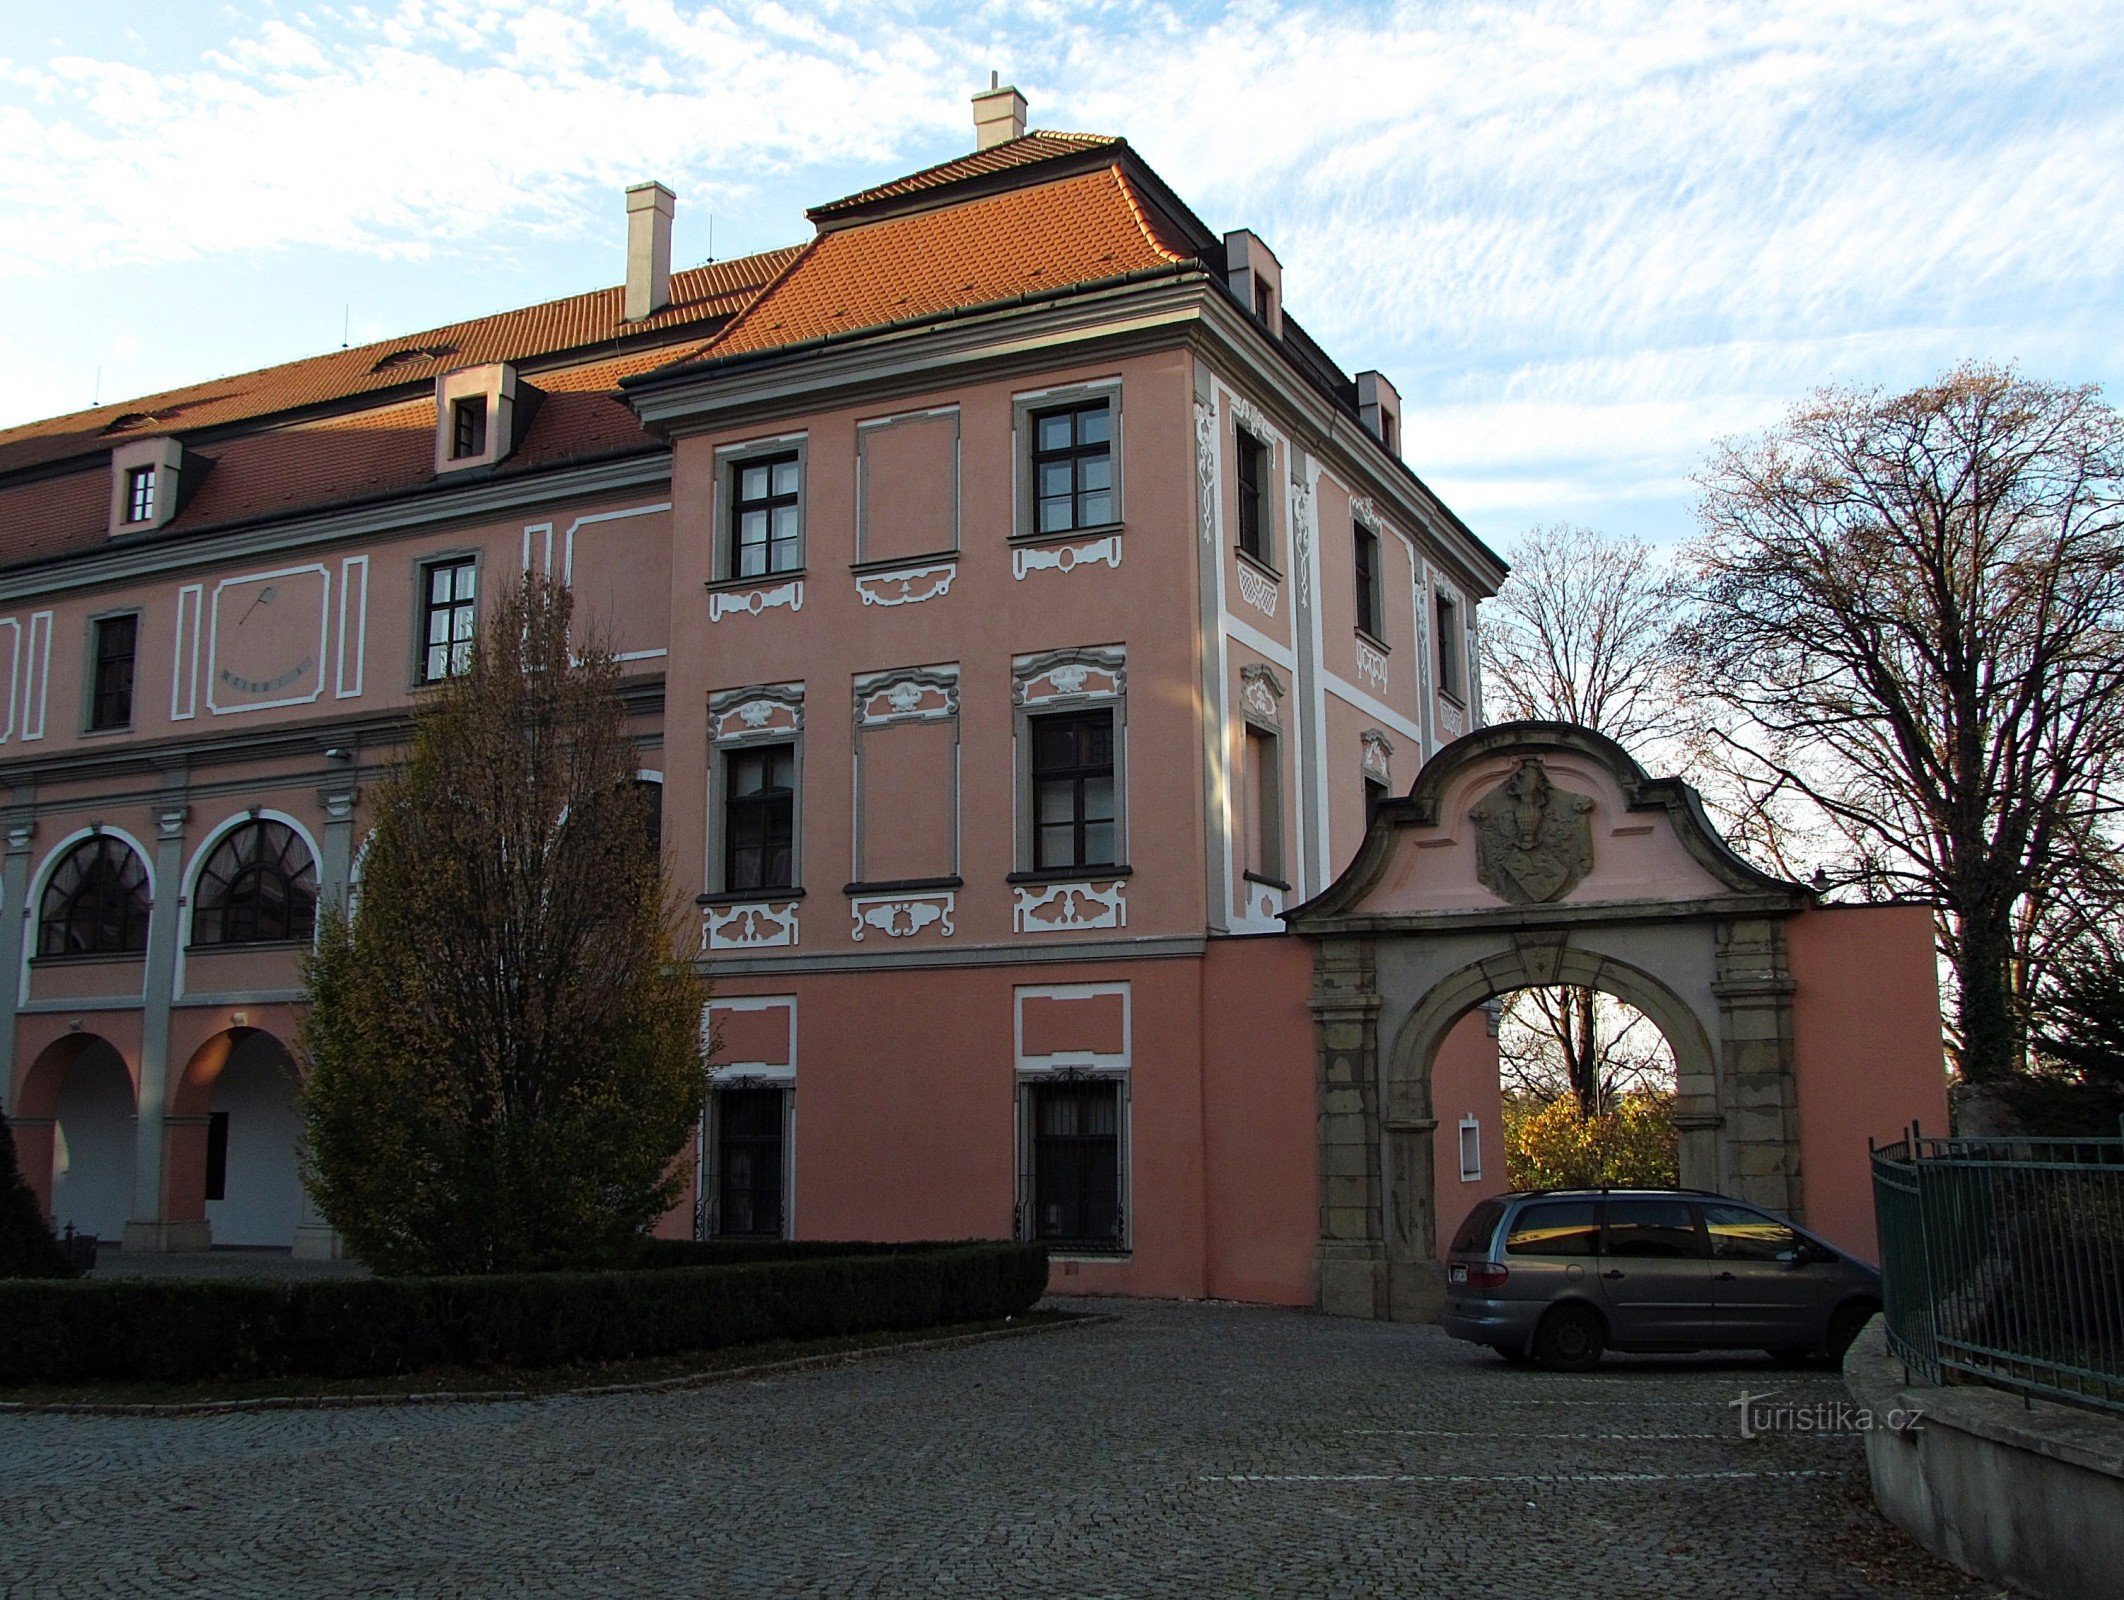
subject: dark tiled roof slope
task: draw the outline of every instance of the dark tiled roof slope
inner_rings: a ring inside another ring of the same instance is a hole
[[[830,221],[880,201],[908,197],[955,184],[1098,149],[1119,149],[1125,142],[1116,137],[1066,132],[1036,131],[1002,143],[808,209],[805,215],[816,223]]]

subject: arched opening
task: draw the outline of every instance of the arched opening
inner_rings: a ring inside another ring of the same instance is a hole
[[[296,1102],[299,1079],[291,1054],[273,1034],[241,1027],[214,1036],[195,1052],[186,1070],[176,1109],[187,1115],[195,1146],[183,1161],[173,1161],[172,1183],[195,1184],[215,1247],[291,1248],[303,1213],[300,1158],[301,1124]]]
[[[26,1075],[21,1111],[51,1117],[47,1190],[54,1227],[114,1243],[122,1241],[132,1208],[135,1170],[135,1100],[133,1079],[121,1054],[107,1041],[95,1035],[69,1035],[46,1047]],[[23,1148],[25,1168],[33,1158],[30,1149]]]
[[[307,842],[294,828],[275,818],[255,818],[230,830],[216,843],[205,860],[192,891],[192,943],[198,947],[309,940],[314,933],[318,888],[315,860]]]
[[[52,870],[41,896],[36,953],[41,957],[142,952],[146,949],[150,908],[149,878],[140,856],[122,839],[111,833],[96,833],[74,845]]]
[[[1677,1075],[1676,1054],[1652,1017],[1627,1001],[1587,986],[1557,984],[1516,990],[1498,1004],[1497,1045],[1507,1184],[1512,1189],[1617,1186],[1672,1186],[1679,1178],[1674,1115]]]

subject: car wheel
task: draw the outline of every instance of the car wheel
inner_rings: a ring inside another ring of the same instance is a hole
[[[1605,1343],[1605,1330],[1601,1317],[1591,1309],[1582,1305],[1569,1304],[1553,1308],[1542,1320],[1533,1340],[1533,1355],[1544,1365],[1564,1371],[1579,1372],[1590,1370],[1599,1362]]]
[[[1840,1366],[1846,1353],[1866,1324],[1879,1311],[1878,1307],[1866,1302],[1854,1302],[1839,1307],[1829,1320],[1825,1340],[1826,1354],[1831,1362]]]

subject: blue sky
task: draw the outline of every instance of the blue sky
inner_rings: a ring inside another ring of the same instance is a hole
[[[1381,367],[1402,387],[1408,458],[1481,534],[1501,544],[1533,522],[1571,520],[1668,544],[1692,532],[1690,477],[1715,437],[1758,430],[1820,383],[1910,385],[1966,357],[2017,362],[2038,377],[2120,386],[2124,344],[2124,6],[2094,2],[1736,3],[1233,5],[970,3],[673,4],[671,0],[415,0],[303,5],[0,3],[0,425],[270,363],[364,341],[617,281],[625,184],[655,176],[679,191],[678,260],[727,256],[805,238],[803,207],[970,147],[969,95],[994,67],[1028,94],[1033,125],[1124,134],[1214,228],[1254,227],[1284,261],[1287,304],[1347,368]]]

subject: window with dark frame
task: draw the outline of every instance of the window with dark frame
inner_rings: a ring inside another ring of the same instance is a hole
[[[1441,692],[1457,702],[1464,698],[1458,601],[1441,591],[1436,597],[1436,622],[1438,665],[1438,684]]]
[[[487,450],[488,402],[485,394],[455,399],[452,404],[452,459],[464,459],[482,456]]]
[[[1383,638],[1382,599],[1380,581],[1380,542],[1378,534],[1361,522],[1353,523],[1353,542],[1357,628],[1374,638]]]
[[[1238,506],[1238,549],[1262,563],[1271,563],[1268,515],[1264,505],[1264,491],[1270,476],[1270,451],[1265,442],[1243,428],[1235,430]]]
[[[131,721],[139,615],[133,613],[99,619],[94,625],[92,684],[89,724],[90,731],[103,731],[130,727]]]
[[[254,819],[233,829],[218,842],[203,867],[192,895],[192,943],[198,947],[309,940],[314,934],[318,888],[315,862],[302,836],[286,824],[272,819]]]
[[[226,1199],[228,1145],[229,1141],[229,1112],[210,1112],[208,1120],[203,1198],[208,1201],[221,1201]]]
[[[717,1204],[715,1233],[722,1236],[781,1237],[784,1231],[784,1186],[785,1118],[784,1092],[778,1088],[732,1087],[716,1092],[717,1168]]]
[[[37,951],[38,956],[127,954],[146,950],[151,906],[145,864],[124,840],[109,834],[95,834],[77,844],[53,871],[41,897]]]
[[[157,471],[152,465],[129,469],[126,478],[126,519],[130,524],[152,520],[154,514]]]
[[[724,755],[724,890],[735,893],[795,888],[793,863],[795,746],[777,744],[736,748]]]
[[[1246,871],[1257,877],[1281,883],[1283,877],[1280,768],[1276,735],[1271,731],[1249,724],[1245,729],[1245,801],[1248,807],[1246,822]]]
[[[1110,403],[1103,399],[1091,403],[1034,412],[1030,418],[1033,435],[1034,532],[1045,534],[1106,525],[1116,522],[1112,449],[1112,419]]]
[[[1116,865],[1114,758],[1114,716],[1108,708],[1089,711],[1051,714],[1030,719],[1034,871]]]
[[[731,469],[731,532],[725,578],[741,579],[797,570],[802,564],[801,539],[802,469],[798,453],[792,452],[739,460]]]
[[[1274,308],[1274,292],[1270,284],[1264,279],[1257,276],[1254,283],[1254,307],[1256,316],[1262,323],[1267,324],[1272,320]]]
[[[1395,453],[1397,449],[1396,440],[1396,421],[1393,413],[1382,408],[1379,413],[1379,421],[1380,439],[1385,449],[1390,453]]]
[[[422,568],[422,651],[419,681],[425,685],[463,674],[470,668],[477,628],[477,560],[471,556],[426,564]]]
[[[1028,1095],[1032,1206],[1029,1231],[1033,1239],[1056,1247],[1092,1251],[1114,1251],[1123,1247],[1123,1216],[1120,1192],[1121,1085],[1113,1079],[1074,1079],[1031,1084]]]

